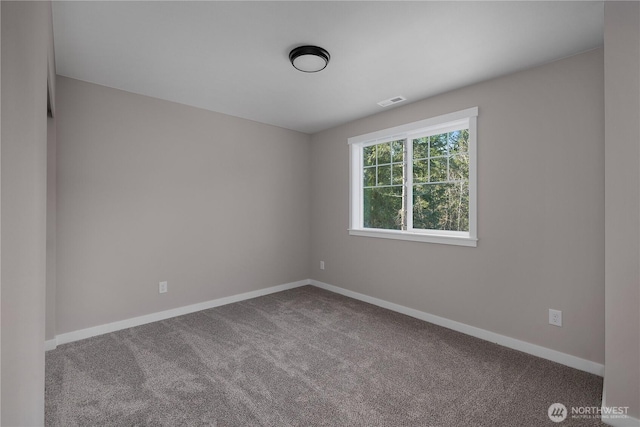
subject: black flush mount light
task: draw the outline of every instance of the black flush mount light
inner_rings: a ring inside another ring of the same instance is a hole
[[[293,66],[300,71],[310,73],[318,72],[324,69],[327,65],[330,59],[330,53],[321,47],[306,45],[308,46],[301,46],[293,49],[289,54],[289,58]]]

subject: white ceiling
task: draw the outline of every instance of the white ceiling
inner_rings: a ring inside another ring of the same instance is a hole
[[[603,42],[603,2],[364,2],[313,2],[307,1],[261,2],[154,2],[67,2],[55,1],[53,8],[57,74],[308,133],[312,133],[381,111],[376,102],[399,95],[408,98],[401,105],[473,83],[534,66],[600,46]],[[293,68],[288,59],[289,50],[301,44],[317,44],[330,52],[331,60],[327,68],[316,74],[301,73]]]

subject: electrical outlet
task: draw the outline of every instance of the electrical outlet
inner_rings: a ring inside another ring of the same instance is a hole
[[[320,269],[323,270],[325,269],[325,263],[324,261],[320,261]]]
[[[562,311],[559,310],[549,309],[549,324],[557,326],[562,326]]]
[[[159,282],[159,293],[166,293],[168,290],[168,282],[166,281],[161,281],[163,282]]]

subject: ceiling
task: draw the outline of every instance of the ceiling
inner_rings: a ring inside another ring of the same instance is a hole
[[[53,7],[57,74],[64,76],[308,133],[312,133],[382,111],[376,102],[400,95],[408,99],[402,105],[453,89],[579,53],[602,45],[604,5],[601,1],[533,2],[357,2],[265,1],[199,2],[55,1]],[[288,59],[289,50],[303,44],[319,45],[331,53],[331,61],[325,70],[314,74],[302,73],[293,68]]]

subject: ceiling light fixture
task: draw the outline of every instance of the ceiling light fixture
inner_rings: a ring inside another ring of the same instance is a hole
[[[308,46],[302,46],[292,49],[289,55],[289,58],[293,66],[300,71],[308,73],[314,73],[323,70],[327,65],[330,59],[330,53],[321,47],[306,45]]]

